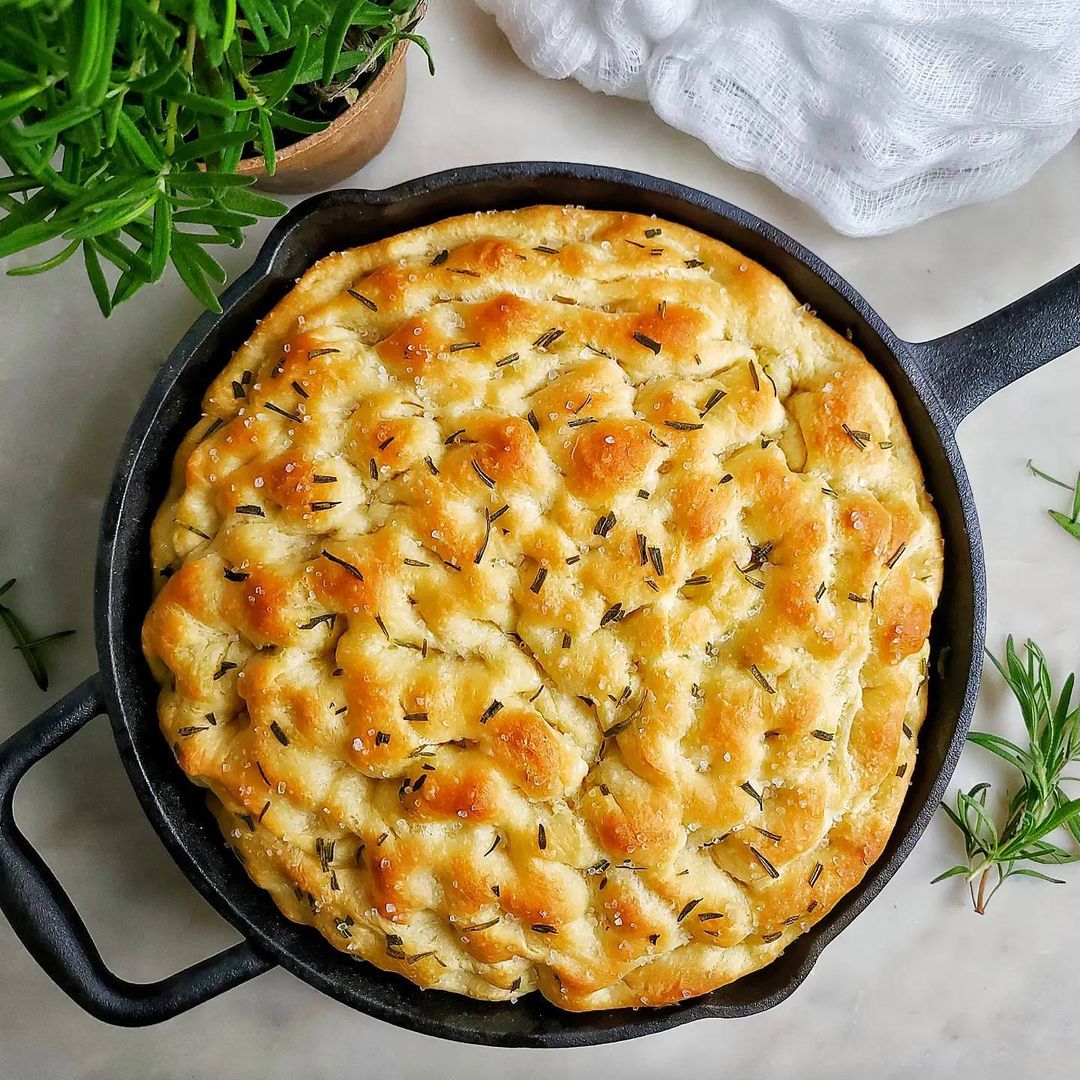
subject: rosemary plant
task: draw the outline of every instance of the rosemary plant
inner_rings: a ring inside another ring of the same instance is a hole
[[[234,172],[245,153],[261,153],[273,173],[279,140],[314,133],[327,125],[326,102],[344,103],[391,48],[403,39],[428,47],[414,32],[423,5],[413,0],[0,0],[0,156],[12,174],[0,179],[0,257],[48,244],[59,247],[37,263],[8,271],[16,275],[38,274],[59,265],[80,251],[98,304],[105,315],[145,284],[160,279],[170,261],[193,294],[207,307],[220,310],[214,291],[226,275],[210,250],[216,245],[241,246],[243,230],[261,217],[282,214],[283,204],[248,190],[253,179]]]
[[[1056,699],[1043,651],[1030,641],[1025,644],[1026,662],[1019,657],[1011,636],[1007,639],[1004,663],[989,657],[1018,700],[1027,735],[1026,748],[992,732],[970,732],[967,740],[1002,758],[1018,775],[1019,784],[1008,805],[1005,823],[999,827],[986,804],[991,784],[984,782],[958,793],[955,810],[943,803],[942,807],[963,836],[967,861],[940,874],[933,882],[961,876],[968,882],[975,910],[981,914],[997,890],[1009,877],[1026,876],[1057,884],[1064,883],[1027,864],[1056,866],[1080,860],[1080,798],[1069,799],[1064,786],[1080,779],[1066,772],[1080,760],[1080,707],[1070,708],[1075,677],[1070,673]],[[1065,829],[1073,841],[1068,849],[1049,839],[1058,829]]]

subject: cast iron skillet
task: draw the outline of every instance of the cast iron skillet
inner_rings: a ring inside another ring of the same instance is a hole
[[[98,1018],[120,1025],[143,1025],[165,1020],[279,964],[319,989],[368,1014],[417,1031],[462,1041],[499,1045],[550,1046],[593,1044],[635,1037],[702,1018],[746,1016],[773,1007],[799,987],[823,949],[878,893],[913,848],[942,798],[968,729],[979,680],[986,602],[983,560],[975,506],[954,437],[955,427],[972,408],[1001,387],[1080,344],[1080,266],[995,314],[936,341],[912,345],[897,338],[856,291],[820,260],[766,222],[709,195],[655,177],[600,167],[551,163],[513,163],[451,170],[381,191],[343,190],[320,195],[299,205],[274,229],[252,267],[223,296],[223,315],[204,314],[177,346],[154,381],[124,443],[103,515],[96,578],[96,643],[101,670],[0,747],[0,906],[35,959],[78,1004]],[[182,434],[197,420],[203,390],[261,317],[317,257],[464,212],[519,207],[537,203],[572,204],[657,214],[722,239],[775,272],[834,328],[850,334],[892,386],[924,469],[944,530],[946,577],[933,629],[928,711],[912,783],[891,838],[880,860],[832,912],[766,968],[697,1000],[659,1010],[565,1014],[533,993],[516,1005],[483,1003],[436,991],[427,991],[338,952],[313,930],[287,921],[227,850],[198,790],[177,768],[155,721],[156,687],[140,653],[140,625],[151,598],[148,532]],[[15,824],[12,805],[15,788],[28,768],[102,712],[109,715],[120,755],[149,820],[191,883],[245,936],[243,943],[158,983],[138,985],[121,980],[106,967],[67,895]]]

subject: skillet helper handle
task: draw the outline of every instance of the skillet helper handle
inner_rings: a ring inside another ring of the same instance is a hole
[[[88,1012],[103,1021],[124,1026],[141,1026],[168,1019],[266,971],[273,964],[259,956],[246,941],[160,981],[141,985],[121,979],[106,967],[86,927],[63,888],[15,824],[12,801],[19,782],[33,765],[66,741],[94,717],[105,712],[105,703],[96,674],[84,682],[0,746],[0,908],[32,956],[59,987]]]
[[[955,428],[977,406],[1005,386],[1080,345],[1080,266],[1077,266],[1004,308],[968,326],[937,339],[908,345],[936,390]]]

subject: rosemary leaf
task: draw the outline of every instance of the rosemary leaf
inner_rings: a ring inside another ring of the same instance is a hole
[[[1051,508],[1048,513],[1052,520],[1077,540],[1080,540],[1080,472],[1074,485],[1069,485],[1046,473],[1039,469],[1029,460],[1027,465],[1032,474],[1048,482],[1072,492],[1072,501],[1069,516]]]
[[[48,672],[39,652],[46,646],[74,634],[73,630],[59,631],[35,638],[30,634],[21,618],[7,605],[0,603],[0,620],[7,629],[14,643],[14,647],[23,658],[38,687],[43,691],[47,690],[49,685]],[[0,587],[0,596],[6,595],[17,582],[13,577]]]

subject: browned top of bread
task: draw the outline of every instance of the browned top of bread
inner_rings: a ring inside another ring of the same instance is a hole
[[[236,353],[205,396],[205,415],[183,443],[152,537],[161,588],[144,625],[144,649],[161,684],[160,722],[183,770],[208,789],[227,840],[289,918],[314,925],[336,946],[425,985],[492,1000],[537,990],[569,1010],[668,1004],[722,985],[769,962],[858,882],[888,839],[910,776],[924,704],[927,636],[941,581],[941,534],[893,395],[859,350],[802,308],[778,279],[724,244],[672,223],[628,214],[541,206],[447,220],[317,262]]]

